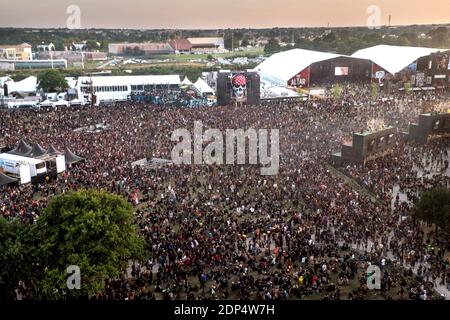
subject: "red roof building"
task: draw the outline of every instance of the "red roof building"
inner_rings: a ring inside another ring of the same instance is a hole
[[[168,43],[173,49],[174,50],[180,52],[190,52],[192,48],[192,44],[186,39],[176,39],[168,42]]]

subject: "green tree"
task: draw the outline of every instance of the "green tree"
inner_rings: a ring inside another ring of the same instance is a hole
[[[432,45],[438,48],[443,47],[441,48],[445,48],[449,43],[449,35],[448,28],[443,26],[442,26],[428,32],[428,35],[432,37]]]
[[[244,47],[246,47],[250,45],[250,43],[248,39],[246,38],[244,38],[241,42],[241,46]]]
[[[0,216],[0,301],[8,300],[12,300],[16,298],[15,290],[20,280],[30,286],[36,276],[36,268],[39,260],[38,256],[38,252],[34,250],[37,240],[33,233],[33,227],[27,224],[23,224],[15,221],[8,221],[4,218]]]
[[[68,88],[68,84],[63,75],[59,70],[48,70],[38,74],[38,78],[39,88],[40,88],[46,92],[64,91]]]
[[[417,219],[430,223],[435,224],[435,226],[440,228],[448,234],[450,234],[450,190],[443,188],[436,188],[425,191],[422,195],[420,199],[415,205],[413,213],[413,216]]]
[[[225,35],[224,40],[224,45],[226,49],[230,50],[238,48],[240,44],[240,40],[242,36],[243,35],[237,32],[229,32]]]
[[[281,46],[280,48],[279,41],[275,38],[271,38],[265,46],[264,49],[265,54],[271,54],[276,53],[281,51]]]
[[[93,40],[87,40],[86,42],[86,46],[88,50],[99,50],[100,48],[100,47],[97,41]]]
[[[83,297],[91,297],[101,292],[104,288],[105,280],[117,278],[124,272],[130,260],[141,260],[144,256],[144,240],[137,234],[137,229],[133,221],[133,209],[130,203],[121,197],[102,191],[82,190],[54,197],[37,222],[37,231],[41,242],[39,247],[43,266],[45,266],[43,275],[37,286],[37,296],[42,298]],[[79,266],[81,274],[81,290],[67,290],[67,267],[71,265]]]

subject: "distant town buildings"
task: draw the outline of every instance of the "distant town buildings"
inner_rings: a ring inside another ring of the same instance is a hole
[[[190,38],[186,39],[192,44],[192,51],[195,52],[207,53],[217,51],[223,51],[225,48],[224,42],[224,38],[218,37],[203,37],[201,38]]]
[[[32,47],[31,45],[26,43],[21,43],[23,44],[13,45],[0,45],[0,59],[13,60],[32,60]]]
[[[38,52],[46,52],[55,51],[55,45],[52,43],[47,44],[43,43],[41,44],[36,46]]]
[[[176,52],[168,43],[153,43],[147,42],[145,43],[110,43],[108,46],[108,50],[110,54],[119,55],[150,55],[171,54]]]
[[[168,42],[169,44],[176,53],[183,54],[189,54],[191,51],[193,46],[192,45],[187,39],[176,39]]]
[[[27,69],[46,69],[67,68],[67,61],[63,59],[53,59],[51,60],[0,60],[0,71],[11,71]]]
[[[177,53],[177,54],[200,53],[216,53],[225,51],[224,40],[223,38],[211,37],[206,37],[202,38],[192,38],[171,40],[165,43],[152,43],[148,42],[144,43],[109,43],[108,50],[110,54],[119,55],[155,55],[172,54]]]

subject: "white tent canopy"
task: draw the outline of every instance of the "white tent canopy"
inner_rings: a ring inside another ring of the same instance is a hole
[[[343,56],[340,55],[301,49],[293,49],[278,53],[273,55],[257,66],[254,70],[259,71],[263,77],[265,75],[275,78],[279,81],[285,83],[307,67],[314,63],[339,57]]]
[[[186,76],[182,82],[181,81],[181,85],[183,85],[190,86],[194,84],[189,80],[190,79]]]
[[[33,93],[37,91],[37,78],[34,76],[30,76],[18,82],[7,82],[8,91],[10,92],[27,93]]]
[[[214,91],[203,79],[199,78],[198,79],[194,84],[194,87],[202,94],[206,94],[211,93],[209,94],[214,94]]]
[[[70,105],[82,105],[84,104],[83,101],[82,101],[78,99],[74,99],[70,101],[69,100]]]
[[[69,102],[63,99],[60,100],[54,103],[55,106],[68,106],[69,104]]]
[[[3,86],[4,84],[8,82],[13,82],[13,79],[8,76],[2,76],[4,77],[0,77],[0,86],[4,87]]]
[[[43,106],[54,106],[55,103],[47,99],[43,101],[38,105],[45,107]]]
[[[397,73],[416,61],[419,58],[441,51],[447,51],[444,49],[418,47],[396,46],[382,45],[379,45],[368,48],[359,50],[352,55],[352,57],[365,59],[369,60],[378,65],[393,75]]]

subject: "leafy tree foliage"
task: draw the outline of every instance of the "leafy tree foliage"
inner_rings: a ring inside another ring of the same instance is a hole
[[[282,51],[281,50],[281,48],[277,39],[275,38],[271,38],[265,46],[264,51],[267,54],[271,54]]]
[[[15,290],[20,280],[27,285],[32,285],[38,263],[38,254],[34,248],[36,247],[37,239],[34,235],[34,227],[14,221],[8,221],[4,218],[0,216],[0,300],[11,300],[16,298]]]
[[[130,260],[143,258],[144,241],[138,236],[136,227],[133,221],[133,210],[131,204],[119,196],[100,191],[90,191],[83,190],[54,197],[37,222],[38,235],[41,240],[40,249],[43,264],[46,268],[38,287],[39,294],[46,298],[61,298],[62,296],[85,297],[100,293],[104,288],[105,280],[119,277],[127,266]],[[71,265],[80,266],[81,276],[81,290],[67,290],[67,268]]]
[[[68,84],[63,75],[59,70],[48,70],[38,74],[38,78],[39,88],[40,88],[46,92],[53,92],[62,91],[68,88]]]
[[[415,205],[413,214],[416,219],[422,220],[426,222],[435,224],[435,225],[448,234],[450,234],[450,190],[443,188],[437,188],[435,189],[428,190],[423,193],[421,198]]]
[[[144,257],[144,240],[139,236],[133,220],[133,210],[131,204],[121,197],[101,191],[81,190],[54,197],[35,224],[31,225],[6,220],[0,216],[0,300],[14,299],[19,282],[32,291],[35,298],[44,299],[89,298],[104,290],[105,280],[118,278],[126,269],[130,261],[141,261]],[[68,266],[76,266],[80,268],[81,288],[69,290],[67,286],[68,278],[73,274],[67,273]]]

